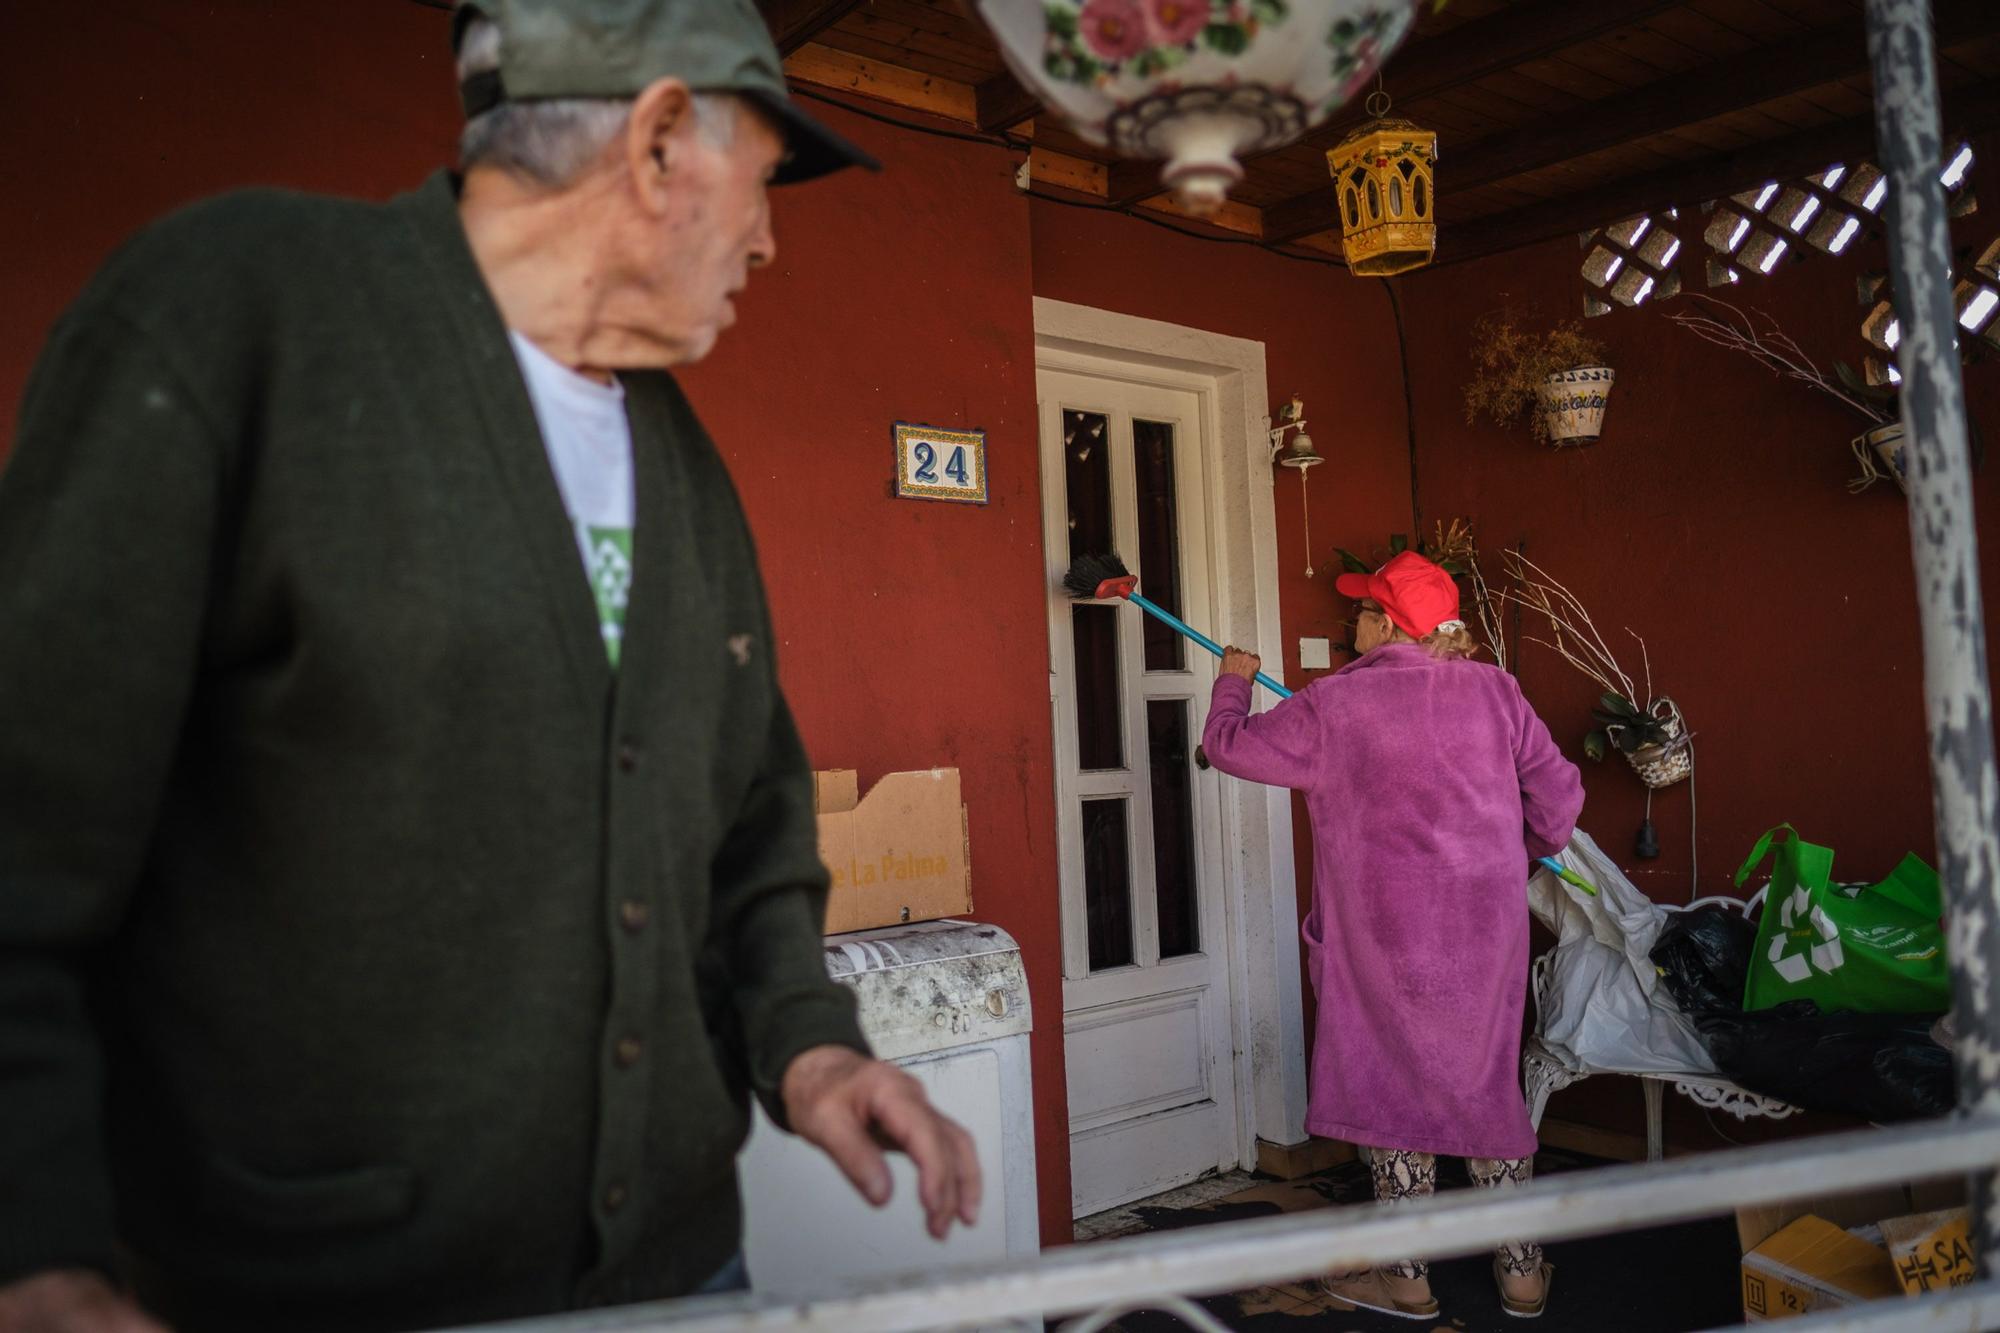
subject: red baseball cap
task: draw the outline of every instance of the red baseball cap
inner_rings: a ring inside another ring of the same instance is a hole
[[[1336,578],[1336,590],[1347,597],[1373,599],[1399,629],[1414,639],[1423,639],[1445,622],[1457,620],[1460,614],[1459,590],[1451,576],[1438,565],[1414,551],[1407,550],[1392,557],[1382,568],[1371,574],[1347,573]]]

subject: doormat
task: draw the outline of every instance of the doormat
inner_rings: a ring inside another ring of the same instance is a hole
[[[1557,1270],[1547,1314],[1534,1322],[1509,1319],[1500,1308],[1488,1255],[1433,1262],[1430,1281],[1441,1312],[1428,1324],[1358,1309],[1325,1295],[1311,1279],[1197,1299],[1228,1328],[1256,1333],[1525,1333],[1693,1333],[1739,1322],[1739,1248],[1732,1214],[1696,1222],[1551,1244],[1547,1255]],[[1294,1181],[1264,1181],[1205,1204],[1179,1208],[1137,1207],[1131,1212],[1149,1232],[1335,1206],[1374,1206],[1368,1168],[1355,1160]],[[1186,1326],[1170,1315],[1141,1311],[1123,1316],[1108,1329],[1126,1333],[1185,1333]],[[1575,1153],[1547,1149],[1536,1157],[1536,1174],[1547,1175],[1610,1164]],[[1439,1158],[1439,1189],[1470,1188],[1461,1160]]]

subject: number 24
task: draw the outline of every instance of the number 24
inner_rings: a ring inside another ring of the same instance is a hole
[[[918,464],[913,477],[919,483],[934,484],[938,482],[937,461],[937,452],[933,445],[925,442],[917,442],[913,449]],[[969,475],[964,446],[955,446],[943,470],[945,475],[961,486],[969,485]]]

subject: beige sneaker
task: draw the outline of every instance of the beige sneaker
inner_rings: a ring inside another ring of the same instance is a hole
[[[1493,1270],[1504,1313],[1515,1318],[1537,1318],[1545,1312],[1552,1284],[1554,1266],[1545,1261],[1537,1273],[1524,1275],[1506,1273],[1497,1255],[1494,1260]]]
[[[1436,1317],[1440,1304],[1432,1297],[1428,1277],[1410,1278],[1384,1273],[1379,1270],[1368,1270],[1361,1273],[1327,1277],[1320,1280],[1321,1290],[1334,1299],[1353,1306],[1404,1319],[1424,1319]]]

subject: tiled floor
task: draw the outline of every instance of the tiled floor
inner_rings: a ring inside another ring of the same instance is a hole
[[[1254,1186],[1260,1179],[1251,1172],[1236,1171],[1208,1176],[1176,1189],[1078,1219],[1073,1224],[1077,1242],[1108,1239],[1149,1229],[1141,1210],[1199,1208]]]
[[[1432,1321],[1408,1321],[1358,1309],[1324,1295],[1312,1279],[1201,1298],[1201,1304],[1224,1325],[1251,1333],[1524,1333],[1685,1333],[1733,1324],[1740,1318],[1735,1230],[1729,1218],[1719,1218],[1685,1225],[1556,1244],[1548,1252],[1559,1271],[1547,1316],[1529,1325],[1505,1317],[1498,1306],[1487,1256],[1447,1260],[1432,1265],[1433,1289],[1442,1309]],[[1276,1181],[1243,1174],[1220,1176],[1078,1222],[1079,1241],[1332,1206],[1373,1205],[1366,1167],[1352,1162],[1294,1181]],[[1119,1333],[1184,1333],[1184,1326],[1170,1316],[1143,1313],[1124,1316],[1111,1328]],[[1588,1168],[1594,1159],[1547,1151],[1536,1160],[1539,1174]],[[1439,1161],[1441,1188],[1464,1187],[1462,1166],[1447,1159]]]

